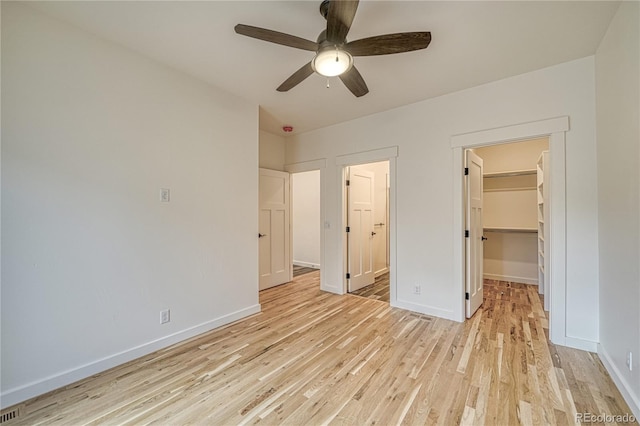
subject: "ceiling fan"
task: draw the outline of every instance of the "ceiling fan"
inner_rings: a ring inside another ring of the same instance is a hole
[[[316,52],[314,58],[294,73],[276,89],[281,92],[287,91],[294,87],[315,72],[326,77],[338,76],[348,89],[357,97],[367,94],[369,90],[361,75],[353,64],[353,57],[360,56],[368,56],[392,54],[424,49],[428,46],[431,40],[431,32],[411,32],[397,33],[375,36],[348,42],[346,38],[354,18],[358,6],[359,0],[323,0],[320,6],[320,12],[327,22],[326,30],[322,31],[315,42],[288,34],[262,28],[241,24],[235,26],[236,33],[261,40],[296,48]]]

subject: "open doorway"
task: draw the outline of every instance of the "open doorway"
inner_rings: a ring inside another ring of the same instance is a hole
[[[313,170],[291,174],[292,214],[292,252],[293,278],[321,270],[321,237],[320,170]]]
[[[466,151],[467,166],[466,201],[466,287],[465,292],[466,316],[470,318],[482,303],[484,284],[499,285],[537,286],[537,291],[544,299],[544,309],[549,311],[549,280],[548,273],[550,269],[549,252],[549,199],[546,189],[549,183],[549,137],[543,137],[531,140],[477,147]]]
[[[349,293],[390,303],[390,233],[389,218],[390,178],[389,161],[378,162],[349,166],[345,168],[345,177],[346,197],[344,209],[347,221],[347,248],[346,252],[347,278],[347,288]]]
[[[576,339],[567,336],[566,323],[567,302],[566,295],[567,284],[566,197],[566,133],[569,129],[569,116],[558,117],[453,135],[451,141],[453,165],[452,169],[453,195],[453,230],[452,234],[454,273],[454,287],[460,296],[459,303],[455,308],[453,316],[461,321],[465,319],[465,252],[464,163],[464,154],[466,149],[543,137],[549,137],[549,155],[550,161],[547,167],[550,180],[546,186],[549,200],[549,223],[544,225],[549,228],[549,261],[553,267],[544,272],[549,280],[549,338],[553,344],[567,345],[567,341],[576,342]]]
[[[308,171],[286,172],[261,168],[259,175],[259,230],[258,234],[259,246],[259,290],[263,290],[293,281],[296,277],[309,273],[316,273],[304,281],[319,286],[322,261],[321,206],[321,170],[316,169]]]

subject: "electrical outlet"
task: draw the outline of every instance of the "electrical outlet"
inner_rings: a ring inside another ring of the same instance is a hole
[[[160,201],[163,202],[169,202],[170,200],[170,190],[167,188],[161,188],[160,193]]]
[[[631,370],[632,372],[633,362],[633,353],[631,352],[629,352],[627,356],[626,364],[630,372]]]
[[[168,309],[164,310],[163,309],[160,313],[160,324],[170,323],[170,310]]]
[[[414,288],[414,294],[418,295],[421,294],[421,286],[419,285],[415,285]]]

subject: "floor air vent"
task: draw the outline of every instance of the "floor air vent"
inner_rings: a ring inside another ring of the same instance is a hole
[[[16,408],[11,410],[0,413],[0,424],[3,423],[11,421],[11,420],[16,419],[19,415],[19,408]]]

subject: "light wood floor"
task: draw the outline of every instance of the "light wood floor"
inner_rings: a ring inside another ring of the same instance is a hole
[[[6,424],[210,424],[214,425],[263,424],[318,425],[323,424],[383,425],[468,424],[508,425],[523,424],[573,424],[577,412],[621,414],[630,412],[595,354],[550,345],[546,339],[547,322],[534,286],[487,282],[485,306],[463,325],[390,307],[387,303],[350,295],[340,296],[320,292],[317,272],[301,276],[292,282],[260,293],[263,312],[22,404],[22,415]]]
[[[374,284],[369,285],[350,293],[358,296],[370,298],[381,301],[389,303],[390,299],[390,282],[389,273],[386,273],[376,277]]]
[[[293,267],[293,276],[294,278],[305,274],[318,271],[318,269],[316,269],[299,265],[294,264]]]

